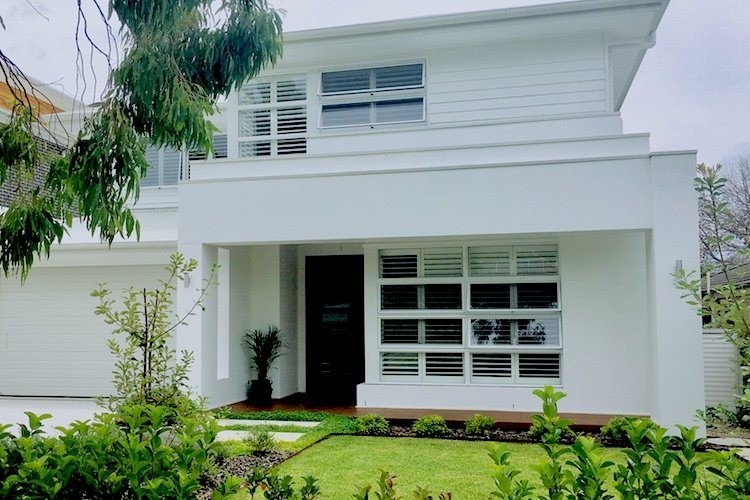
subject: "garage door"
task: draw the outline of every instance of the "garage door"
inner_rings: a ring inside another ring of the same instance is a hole
[[[25,284],[0,278],[0,395],[27,396],[94,396],[110,394],[113,361],[106,345],[111,329],[93,311],[99,300],[90,296],[91,291],[97,288],[98,283],[106,282],[114,297],[119,299],[122,290],[131,286],[151,288],[164,273],[162,266],[121,266],[117,267],[77,267],[33,268]]]

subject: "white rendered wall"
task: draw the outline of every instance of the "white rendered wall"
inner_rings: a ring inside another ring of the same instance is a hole
[[[696,161],[695,154],[676,155],[662,154],[652,157],[652,181],[651,185],[653,228],[647,240],[647,260],[649,283],[651,344],[651,405],[653,418],[664,425],[704,425],[695,419],[695,411],[705,407],[701,320],[676,287],[673,274],[679,266],[688,271],[699,270],[698,230],[698,207],[697,196],[693,189]]]
[[[279,305],[279,322],[282,338],[286,345],[281,356],[276,362],[278,369],[278,375],[274,384],[277,397],[284,397],[298,392],[299,346],[299,338],[297,320],[298,273],[297,262],[297,247],[293,245],[280,246],[279,265],[279,286],[280,290]]]
[[[180,241],[259,243],[369,240],[383,238],[432,237],[463,235],[521,234],[594,230],[643,229],[651,225],[650,164],[648,156],[624,159],[532,165],[447,168],[349,175],[316,175],[186,183],[181,186]],[[264,213],[263,217],[246,217],[247,213]]]
[[[559,246],[562,316],[562,389],[569,394],[560,404],[562,411],[590,413],[647,415],[650,409],[649,388],[649,358],[644,354],[648,347],[648,310],[646,296],[646,269],[645,236],[642,231],[562,234],[555,238]],[[367,383],[358,387],[358,406],[525,411],[539,411],[539,402],[531,393],[533,386],[497,386],[393,384],[378,384],[378,325],[374,309],[376,290],[372,285],[377,275],[377,253],[368,251],[366,255],[366,274],[369,286],[366,290],[366,316]]]

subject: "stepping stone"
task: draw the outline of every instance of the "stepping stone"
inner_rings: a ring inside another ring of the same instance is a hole
[[[283,442],[293,442],[297,440],[304,435],[303,433],[291,432],[271,432],[271,434],[276,441]]]
[[[259,420],[237,419],[218,419],[218,425],[226,427],[235,425],[252,426],[293,426],[309,428],[317,427],[321,422],[315,421],[291,421],[269,420]]]
[[[727,438],[710,438],[706,442],[714,445],[735,448],[746,448],[750,447],[750,440],[739,438],[735,438],[729,437]]]
[[[231,441],[242,441],[250,437],[252,432],[248,431],[236,430],[224,430],[217,433],[216,441],[220,442]],[[281,442],[292,442],[297,440],[304,435],[304,433],[292,432],[272,432],[270,433],[274,440]]]
[[[217,442],[234,441],[241,441],[249,437],[250,433],[247,431],[226,430],[218,432],[216,439]]]
[[[737,451],[737,455],[743,460],[746,462],[750,462],[750,449],[746,448],[744,448]]]

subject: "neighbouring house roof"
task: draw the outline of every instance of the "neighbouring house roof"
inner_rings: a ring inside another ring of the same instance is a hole
[[[739,285],[745,286],[750,285],[750,262],[729,267],[725,273],[719,269],[712,271],[708,279],[705,275],[702,279],[702,287],[705,291],[708,287],[713,288],[717,286],[724,285],[729,281]]]
[[[18,96],[25,94],[37,113],[41,116],[78,110],[82,110],[84,106],[82,102],[70,95],[28,75],[19,82],[8,82],[4,75],[0,74],[0,111],[7,112],[11,110]]]

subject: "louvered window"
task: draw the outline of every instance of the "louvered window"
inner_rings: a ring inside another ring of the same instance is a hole
[[[220,159],[223,158],[227,158],[228,149],[227,134],[214,134],[212,141],[214,150],[210,156],[212,158]],[[206,160],[209,156],[204,149],[200,148],[190,149],[188,153],[188,159],[191,161],[202,160]]]
[[[381,367],[381,380],[388,381],[431,383],[504,384],[521,384],[560,383],[562,350],[560,295],[557,246],[553,245],[468,245],[462,246],[381,249],[378,254],[379,274],[378,282]],[[395,369],[396,360],[408,360],[408,368]]]
[[[281,76],[267,80],[253,80],[243,85],[238,94],[238,152],[240,157],[263,157],[307,153],[307,91],[306,76]]]
[[[140,182],[141,187],[155,187],[172,185],[176,185],[181,178],[182,172],[182,154],[179,150],[175,150],[170,148],[160,148],[148,147],[146,150],[146,159],[149,164],[146,176],[143,177]]]
[[[414,122],[421,122],[425,120],[425,104],[424,63],[349,70],[324,72],[321,76],[321,103],[320,128],[333,128],[359,126],[370,126]]]

